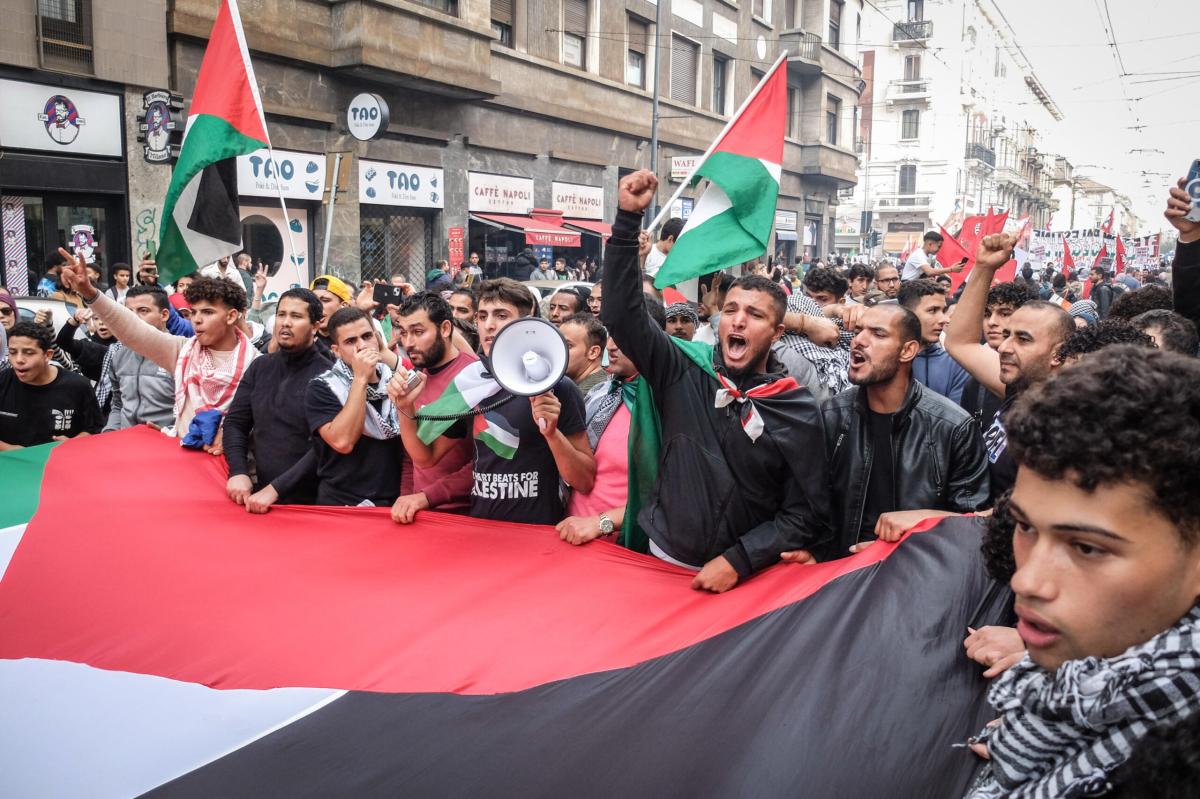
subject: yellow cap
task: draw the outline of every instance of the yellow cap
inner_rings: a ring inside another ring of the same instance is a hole
[[[316,277],[310,285],[310,289],[315,291],[319,288],[326,290],[333,294],[344,302],[349,303],[353,301],[353,296],[350,287],[340,279],[332,275],[327,274]]]

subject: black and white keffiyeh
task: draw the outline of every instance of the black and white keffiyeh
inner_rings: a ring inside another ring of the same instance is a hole
[[[1092,657],[1065,662],[1055,674],[1039,668],[1028,656],[995,680],[988,694],[989,703],[1001,714],[1000,724],[986,728],[978,739],[989,746],[990,764],[968,794],[968,799],[1015,797],[1022,799],[1065,799],[1101,795],[1110,789],[1109,775],[1129,757],[1137,741],[1153,727],[1174,724],[1200,709],[1200,607],[1195,607],[1171,628],[1115,657],[1102,659]]]
[[[392,375],[392,370],[385,364],[381,362],[375,367],[380,379],[377,384],[368,384],[366,391],[367,405],[364,423],[364,435],[370,438],[385,440],[399,437],[400,429],[396,409],[387,394],[386,387]],[[344,406],[348,398],[354,375],[352,368],[339,358],[330,369],[320,375],[315,379],[323,381]],[[380,411],[375,410],[374,402],[380,402]]]

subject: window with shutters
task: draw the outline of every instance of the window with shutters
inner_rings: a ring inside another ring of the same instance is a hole
[[[627,15],[627,50],[626,83],[642,88],[646,88],[646,66],[649,36],[649,23],[641,18],[631,15]]]
[[[564,0],[563,7],[563,39],[562,43],[563,63],[582,69],[586,67],[587,57],[588,13],[588,0]]]
[[[915,109],[902,111],[902,127],[901,138],[907,140],[914,140],[919,138],[920,124],[920,111]]]
[[[712,111],[723,116],[729,112],[726,106],[728,96],[727,85],[729,71],[728,67],[729,61],[725,57],[714,54],[713,61],[712,88]]]
[[[500,45],[507,47],[513,47],[513,31],[515,14],[514,7],[514,0],[491,0],[491,26],[494,33],[498,36]]]
[[[38,38],[40,63],[43,68],[61,71],[90,74],[94,73],[91,0],[38,0],[37,9]]]
[[[412,0],[419,5],[439,11],[452,16],[457,16],[458,12],[458,5],[457,0]]]
[[[828,95],[827,100],[826,123],[826,140],[828,144],[833,145],[838,144],[842,101],[838,98],[832,95]]]
[[[840,0],[831,0],[830,5],[830,11],[828,29],[828,45],[835,50],[840,50],[841,39],[840,38],[840,33],[843,7],[844,3]]]
[[[670,96],[673,100],[691,105],[698,105],[697,91],[699,58],[699,44],[673,33],[672,38],[670,80]]]

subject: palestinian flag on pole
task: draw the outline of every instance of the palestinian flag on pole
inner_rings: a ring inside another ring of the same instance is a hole
[[[501,388],[488,371],[483,361],[478,360],[463,368],[454,378],[439,397],[418,409],[418,416],[439,416],[462,417],[491,397],[500,392]],[[430,444],[457,422],[457,418],[443,419],[422,418],[418,422],[418,436],[426,445]]]
[[[766,250],[773,227],[781,171],[787,108],[787,59],[781,59],[763,78],[754,94],[716,142],[691,179],[693,185],[703,177],[710,181],[684,226],[675,244],[655,278],[655,286],[662,289],[762,255]]]
[[[192,99],[180,155],[173,172],[163,210],[157,259],[165,283],[238,251],[241,246],[241,226],[238,203],[236,157],[270,145],[252,64],[247,50],[236,0],[222,0],[203,59]]]
[[[0,796],[352,797],[873,796],[962,796],[981,760],[958,746],[992,717],[981,671],[961,650],[967,627],[1002,623],[1006,596],[984,572],[979,553],[982,520],[954,517],[894,544],[878,543],[852,557],[819,565],[776,565],[719,597],[690,589],[693,573],[604,541],[573,548],[552,529],[425,512],[401,530],[385,508],[276,507],[267,516],[251,516],[224,497],[224,471],[217,462],[143,427],[0,456],[0,487],[18,480],[33,520],[0,529]],[[137,497],[130,501],[129,474],[139,474]]]

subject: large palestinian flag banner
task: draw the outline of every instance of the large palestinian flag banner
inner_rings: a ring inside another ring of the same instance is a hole
[[[778,565],[722,596],[692,591],[690,572],[603,542],[577,548],[560,542],[553,530],[423,512],[413,526],[395,526],[386,509],[281,508],[254,517],[223,498],[224,465],[142,428],[0,455],[0,486],[6,486],[0,564],[0,796],[329,797],[949,797],[963,794],[979,761],[959,745],[989,718],[981,669],[966,659],[961,643],[968,625],[995,623],[1002,603],[980,564],[978,522],[954,518],[893,545],[877,544],[853,558],[814,566]]]

